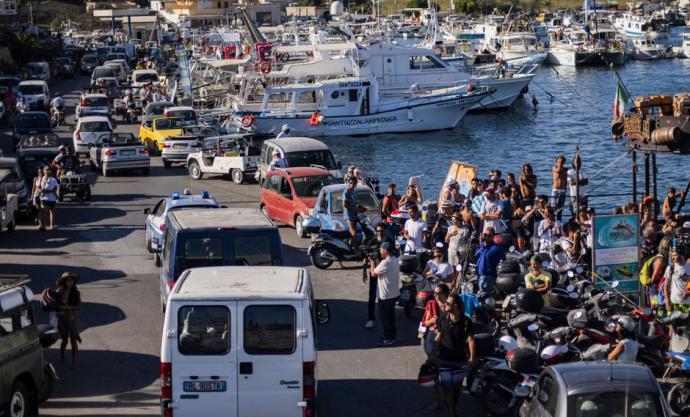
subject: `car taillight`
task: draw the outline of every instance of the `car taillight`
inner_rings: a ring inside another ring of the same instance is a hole
[[[80,132],[81,131],[76,131],[75,134],[75,138],[77,141],[81,141]]]
[[[107,149],[104,153],[105,156],[111,156],[116,155],[116,151],[108,150]]]
[[[170,144],[168,143],[163,143],[163,148],[170,148]]]
[[[172,364],[167,362],[161,362],[160,365],[161,380],[160,397],[161,404],[162,416],[167,417],[172,417],[173,414],[171,406],[172,400]]]
[[[315,368],[315,362],[303,362],[303,396],[306,406],[304,409],[304,417],[313,417],[315,414],[315,407],[314,409],[316,391]]]
[[[174,286],[176,281],[172,279],[170,281],[170,288],[171,290]]]
[[[86,107],[86,105],[85,98],[82,98],[81,103],[82,104],[80,104],[82,108]]]
[[[148,149],[144,148],[145,149],[140,149],[139,153],[140,152],[142,154],[148,154]]]
[[[162,232],[164,232],[166,227],[165,224],[162,224],[159,226],[159,230]]]
[[[190,147],[195,148],[200,148],[202,146],[201,143],[194,143],[190,145],[192,146]]]

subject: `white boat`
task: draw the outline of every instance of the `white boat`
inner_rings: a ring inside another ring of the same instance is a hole
[[[632,37],[639,37],[644,36],[650,39],[659,41],[662,40],[667,41],[669,38],[670,27],[663,19],[650,19],[643,15],[636,14],[632,12],[624,12],[621,16],[614,19],[614,26],[619,32]]]
[[[690,34],[687,33],[682,34],[682,42],[680,46],[673,47],[674,56],[681,58],[690,58]]]
[[[629,41],[632,45],[632,53],[631,58],[635,60],[654,60],[664,58],[666,57],[666,48],[661,45],[656,44],[654,40],[643,37],[633,38]]]
[[[493,45],[491,46],[495,52],[496,56],[505,60],[518,59],[542,53],[544,50],[535,33],[533,32],[508,32],[510,33],[501,34],[496,37]]]
[[[602,38],[595,44],[590,41],[590,36],[581,29],[573,28],[561,31],[552,32],[547,61],[550,65],[582,67],[587,66],[615,66],[624,65],[625,59],[625,54],[622,43],[612,41]]]
[[[275,135],[285,123],[290,127],[292,135],[313,137],[420,132],[455,128],[470,109],[491,91],[487,88],[473,88],[471,92],[467,86],[435,90],[416,90],[412,88],[404,95],[387,98],[380,96],[378,82],[374,76],[364,77],[351,77],[319,81],[304,84],[270,85],[264,88],[256,81],[248,80],[243,90],[232,105],[234,111],[233,118],[237,125],[261,135]]]

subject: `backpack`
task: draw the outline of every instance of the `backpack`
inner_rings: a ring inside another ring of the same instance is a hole
[[[653,284],[653,265],[656,260],[664,256],[660,254],[656,254],[645,261],[640,270],[639,278],[641,285],[646,286]]]

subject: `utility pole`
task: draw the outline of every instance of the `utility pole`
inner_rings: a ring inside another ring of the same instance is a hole
[[[29,7],[30,23],[32,27],[34,23],[33,20],[32,4],[33,3],[29,2]]]

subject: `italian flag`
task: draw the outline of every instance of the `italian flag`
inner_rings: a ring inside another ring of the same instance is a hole
[[[613,106],[613,120],[617,120],[623,117],[625,111],[625,107],[630,101],[630,97],[627,91],[618,78],[615,96]]]

